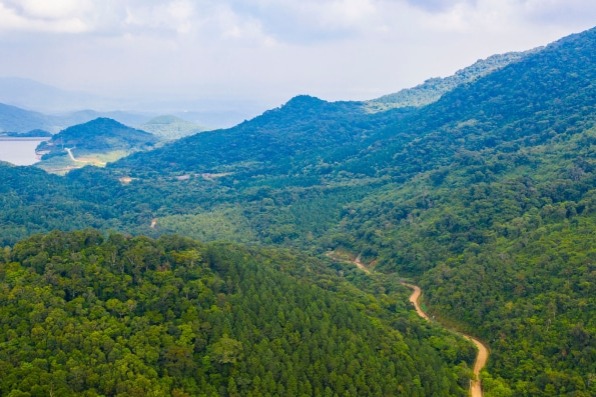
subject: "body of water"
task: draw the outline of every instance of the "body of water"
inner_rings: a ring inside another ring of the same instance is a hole
[[[11,163],[15,165],[31,165],[39,161],[36,156],[35,151],[36,147],[44,140],[48,138],[42,139],[0,139],[0,161],[3,161]]]

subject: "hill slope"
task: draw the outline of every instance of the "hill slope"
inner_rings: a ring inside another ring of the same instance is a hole
[[[128,127],[114,120],[106,118],[98,118],[86,123],[70,127],[54,135],[50,141],[46,142],[44,149],[50,150],[51,154],[61,146],[66,147],[76,147],[81,150],[86,151],[107,151],[119,149],[126,150],[131,150],[155,143],[158,140],[150,133]]]
[[[417,109],[407,108],[369,114],[362,102],[328,103],[305,95],[232,129],[203,133],[177,141],[149,153],[137,153],[102,169],[82,169],[57,181],[56,195],[68,192],[69,203],[51,199],[54,193],[44,194],[42,175],[35,190],[15,182],[4,187],[6,200],[13,204],[9,219],[15,225],[36,224],[37,219],[50,223],[40,212],[58,210],[80,222],[85,218],[71,208],[84,208],[102,228],[113,222],[127,231],[155,235],[171,231],[199,237],[291,246],[320,253],[333,249],[357,255],[380,271],[414,277],[424,286],[428,310],[485,340],[493,352],[483,382],[488,395],[550,396],[555,395],[594,396],[596,313],[593,240],[596,221],[595,139],[596,105],[596,28],[563,39],[487,75],[454,89],[432,104]],[[8,177],[27,173],[12,167],[4,169]],[[6,242],[14,228],[3,230]]]
[[[156,117],[140,125],[140,129],[151,133],[163,140],[174,140],[200,132],[205,129],[196,124],[171,115],[165,115]]]
[[[158,140],[155,136],[147,132],[128,127],[114,120],[106,118],[99,118],[83,124],[70,127],[52,136],[50,140],[43,142],[38,146],[37,151],[44,153],[42,160],[37,166],[50,171],[62,167],[77,168],[89,164],[105,163],[101,160],[111,161],[124,156],[132,152],[151,149]],[[76,149],[77,159],[73,154]]]
[[[444,78],[435,78],[429,79],[423,83],[412,88],[402,90],[396,93],[385,95],[376,99],[366,101],[366,106],[368,111],[373,112],[384,111],[389,109],[412,106],[417,107],[424,106],[437,101],[442,95],[454,89],[459,86],[473,81],[481,77],[485,76],[510,64],[518,61],[528,54],[538,51],[538,49],[525,52],[513,52],[504,54],[494,55],[485,59],[477,61],[475,64],[458,71],[452,76]]]
[[[40,113],[26,110],[13,106],[0,103],[0,132],[25,132],[36,129],[48,129],[49,125],[48,117]]]
[[[342,246],[378,262],[380,270],[418,274],[428,292],[429,306],[448,319],[457,319],[462,327],[480,332],[495,352],[488,369],[494,377],[488,379],[488,390],[507,390],[514,395],[546,395],[573,391],[578,395],[590,395],[594,386],[589,380],[593,365],[595,352],[590,346],[595,336],[596,293],[591,263],[592,247],[579,242],[593,240],[595,179],[594,126],[596,119],[596,29],[562,39],[514,63],[445,94],[440,100],[419,110],[391,117],[373,119],[358,113],[356,104],[349,104],[356,125],[372,126],[368,129],[348,128],[339,136],[323,132],[322,137],[339,139],[329,144],[314,139],[327,122],[335,133],[339,121],[322,111],[312,124],[312,135],[292,124],[289,131],[254,128],[237,133],[245,139],[253,132],[260,140],[275,136],[291,163],[285,168],[269,167],[265,173],[254,174],[250,179],[235,175],[233,199],[244,207],[243,214],[261,239],[274,242],[308,241],[308,232],[324,224],[336,223],[337,229],[325,225],[317,241],[331,247]],[[204,153],[192,166],[234,165],[251,157],[233,157],[246,146],[230,144],[231,156],[219,164]],[[254,161],[262,154],[277,166],[275,154],[268,154],[271,142],[266,140],[261,152],[252,147]],[[582,287],[559,295],[563,277]],[[185,150],[198,150],[208,137],[185,142]],[[333,189],[347,177],[353,187]],[[354,182],[368,179],[376,182],[364,188]],[[338,106],[312,102],[309,109]],[[252,186],[271,186],[274,190],[251,191]],[[524,360],[531,360],[529,369],[515,369]],[[336,157],[338,143],[350,148]],[[322,166],[303,166],[318,158]],[[520,338],[523,329],[531,329],[531,336]],[[366,197],[362,202],[357,193],[364,189]],[[296,150],[305,141],[310,148]],[[279,112],[293,110],[291,103]],[[182,147],[174,145],[167,150],[173,152]],[[582,312],[572,311],[572,307],[584,307]],[[190,170],[181,162],[178,170]],[[565,307],[567,315],[555,315]],[[550,263],[548,271],[537,268]],[[533,304],[534,310],[521,309]],[[475,280],[472,289],[467,280]]]
[[[22,241],[0,259],[0,285],[3,314],[0,318],[0,366],[3,374],[0,385],[1,394],[16,393],[74,395],[249,395],[341,395],[350,396],[407,395],[466,396],[466,364],[473,349],[450,335],[418,325],[415,318],[402,332],[389,325],[398,318],[406,325],[404,308],[389,310],[389,303],[344,284],[321,264],[289,252],[249,250],[231,245],[206,245],[171,235],[155,241],[144,237],[128,238],[112,233],[107,238],[92,230],[67,234],[56,232]],[[306,259],[316,271],[310,274],[301,267]],[[336,291],[325,290],[316,284],[336,285]]]

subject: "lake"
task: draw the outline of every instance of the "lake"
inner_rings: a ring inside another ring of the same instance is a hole
[[[49,138],[37,139],[24,139],[4,138],[0,138],[0,161],[5,161],[17,165],[31,165],[39,161],[36,156],[35,149],[39,144],[41,142]]]

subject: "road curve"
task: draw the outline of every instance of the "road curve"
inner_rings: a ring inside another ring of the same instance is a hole
[[[469,335],[450,329],[452,331],[464,337],[474,343],[478,350],[478,352],[474,364],[473,373],[475,374],[476,380],[472,380],[470,383],[470,393],[471,397],[483,397],[483,394],[479,374],[486,364],[489,354],[489,350],[483,343]],[[430,322],[431,320],[427,314],[422,309],[419,303],[422,292],[421,288],[417,285],[401,282],[401,284],[413,290],[408,300],[414,305],[417,314],[422,318]],[[350,261],[367,274],[371,274],[371,270],[361,261],[361,255],[358,256]],[[331,252],[327,255],[337,260],[341,260],[333,255]]]
[[[477,379],[470,382],[470,393],[471,397],[483,397],[481,382],[479,376],[480,372],[487,362],[489,354],[488,348],[483,343],[469,335],[457,332],[461,335],[474,343],[478,350],[478,353],[474,363],[473,373],[474,373]],[[401,284],[413,290],[408,300],[413,304],[418,315],[428,321],[430,321],[429,316],[424,312],[420,306],[419,301],[422,291],[419,286],[402,282]]]

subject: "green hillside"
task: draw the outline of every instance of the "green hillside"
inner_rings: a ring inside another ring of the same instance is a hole
[[[157,139],[150,133],[128,127],[114,120],[106,118],[98,118],[89,122],[67,128],[54,135],[51,140],[45,143],[44,149],[50,150],[50,154],[56,151],[61,151],[62,147],[75,147],[81,150],[90,152],[95,151],[108,151],[116,149],[130,150],[152,145]]]
[[[388,291],[383,300],[348,285],[316,260],[284,251],[251,250],[227,244],[207,245],[173,236],[151,239],[110,234],[107,238],[92,230],[67,233],[54,232],[33,237],[5,250],[0,262],[0,308],[1,394],[6,395],[83,395],[268,396],[325,395],[359,396],[402,395],[466,396],[467,365],[474,353],[470,346],[450,335],[407,320],[404,305],[391,300],[404,299],[402,291]],[[390,325],[400,320],[403,332]],[[432,348],[440,339],[444,345],[441,349]],[[334,291],[320,287],[336,284]],[[307,260],[310,270],[303,269]]]
[[[131,128],[109,118],[97,118],[97,119],[67,128],[52,136],[50,140],[42,142],[37,149],[37,153],[43,153],[42,160],[37,166],[49,172],[59,173],[88,165],[103,165],[134,152],[151,149],[158,140],[155,136],[147,132]]]
[[[334,294],[344,283],[383,302],[396,277],[409,277],[424,287],[424,305],[438,320],[483,339],[492,351],[483,379],[485,396],[591,396],[596,394],[596,332],[595,239],[596,221],[596,28],[534,51],[456,87],[426,106],[399,108],[373,113],[364,102],[328,102],[308,96],[297,96],[283,106],[230,129],[206,132],[183,138],[151,151],[132,154],[101,169],[88,167],[59,178],[29,168],[0,166],[2,175],[0,236],[3,243],[11,245],[30,233],[57,229],[72,230],[87,226],[155,237],[176,233],[199,239],[240,242],[253,247],[264,246],[289,248],[322,258],[332,249],[360,258],[377,273],[370,277],[324,259],[280,260],[275,267],[286,277],[294,277]],[[420,339],[397,307],[390,323],[403,334],[405,344]],[[468,376],[467,368],[452,368],[436,376],[459,382]],[[445,335],[431,342],[442,355]],[[332,269],[338,277],[315,281]],[[447,367],[459,364],[450,351]],[[353,295],[343,296],[345,303],[359,302]],[[456,394],[462,391],[450,386],[442,389]],[[424,390],[417,395],[436,395],[434,391]],[[229,289],[237,288],[232,276]],[[376,276],[384,281],[374,286]]]
[[[376,99],[366,101],[366,106],[368,111],[373,112],[385,111],[389,109],[412,106],[417,107],[424,106],[437,101],[442,95],[452,90],[461,85],[472,82],[481,77],[485,76],[510,64],[519,60],[537,50],[525,52],[514,52],[496,55],[478,61],[472,65],[456,72],[454,75],[444,78],[432,78],[427,80],[423,83],[412,88],[404,89],[396,93],[385,95]]]

